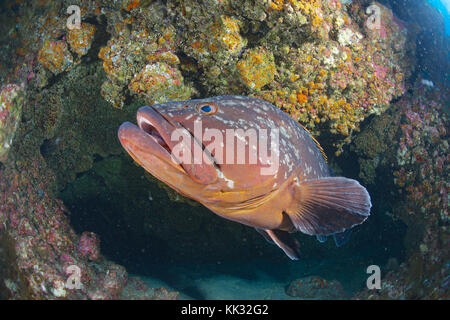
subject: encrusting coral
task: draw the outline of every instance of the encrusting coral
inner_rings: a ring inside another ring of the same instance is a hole
[[[360,177],[367,183],[380,183],[381,178],[394,186],[391,218],[403,221],[408,227],[405,239],[405,245],[409,255],[407,261],[401,265],[399,271],[391,271],[383,278],[381,290],[367,290],[357,295],[357,298],[386,299],[415,299],[420,297],[430,299],[447,298],[449,292],[448,271],[448,262],[450,243],[448,224],[449,161],[450,161],[448,140],[449,134],[448,116],[444,109],[446,98],[441,92],[430,89],[419,83],[413,91],[392,106],[390,110],[378,118],[374,118],[371,123],[355,141],[352,146],[360,158]],[[376,179],[377,172],[390,172],[390,176]]]

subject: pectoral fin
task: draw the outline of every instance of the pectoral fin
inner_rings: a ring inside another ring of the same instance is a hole
[[[265,229],[255,228],[268,242],[275,244],[283,250],[290,259],[294,260],[298,260],[300,257],[300,246],[297,240],[291,235],[287,231]]]
[[[342,232],[365,221],[370,214],[371,203],[369,194],[366,189],[355,180],[342,177],[329,177],[315,180],[304,181],[300,183],[292,183],[289,187],[295,201],[291,205],[286,211],[297,230],[310,235],[329,235]],[[318,240],[325,240],[321,238]]]

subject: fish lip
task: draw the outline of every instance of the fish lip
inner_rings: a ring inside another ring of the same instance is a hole
[[[158,123],[161,123],[161,121],[166,122],[175,129],[181,127],[179,123],[175,122],[169,117],[165,115],[161,112],[157,110],[154,106],[142,106],[137,111],[137,118],[138,126],[142,129],[141,125],[146,122],[152,125],[158,132],[161,128],[161,126],[158,127]]]
[[[161,144],[156,137],[141,128],[130,122],[123,122],[118,129],[118,138],[123,147],[131,156],[135,161],[142,165],[142,154],[151,154],[161,160],[169,164],[176,169],[184,174],[186,174],[184,169],[173,161],[170,151]]]
[[[213,158],[205,149],[204,145],[196,138],[192,132],[177,121],[173,119],[171,114],[166,115],[158,110],[153,106],[145,106],[138,109],[137,114],[137,123],[140,130],[150,137],[162,148],[167,152],[174,165],[181,166],[183,173],[187,174],[191,179],[200,184],[210,184],[216,182],[219,175],[217,166]],[[171,152],[179,147],[189,151],[190,161],[186,162],[182,155]],[[181,142],[172,138],[173,134],[179,130],[178,135],[181,131],[184,137]],[[199,164],[196,161],[196,151],[198,147],[202,147],[201,152],[202,160]],[[162,152],[153,145],[148,148],[151,150],[155,149],[158,154]],[[193,139],[192,143],[185,141],[186,135]],[[203,162],[204,156],[208,157],[206,162]],[[164,161],[169,161],[165,154]]]
[[[164,138],[165,135],[160,133],[160,131],[165,130],[167,134],[169,132],[168,128],[162,128],[161,121],[165,122],[165,124],[169,124],[171,129],[175,127],[171,121],[165,117],[159,112],[151,106],[145,106],[138,109],[136,117],[137,117],[137,124],[140,129],[149,135],[154,139],[165,149],[170,153],[171,153],[170,145]]]
[[[171,142],[167,141],[170,135],[173,131],[178,129],[186,132],[196,141],[198,141],[192,132],[182,124],[166,115],[158,110],[152,106],[144,106],[139,108],[137,112],[137,123],[140,128],[148,133],[148,131],[157,131],[160,139],[164,140],[165,146],[167,151],[171,152]],[[209,157],[211,161],[216,168],[220,168],[213,157]],[[205,148],[202,145],[203,153]],[[171,156],[175,157],[174,155]]]

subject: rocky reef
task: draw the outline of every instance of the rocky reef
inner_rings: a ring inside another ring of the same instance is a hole
[[[384,196],[392,202],[392,211],[387,213],[393,218],[403,221],[408,227],[404,242],[409,258],[396,272],[390,271],[386,276],[379,291],[368,290],[358,296],[359,298],[388,299],[416,299],[420,298],[433,299],[449,297],[449,269],[450,243],[448,207],[449,177],[449,129],[448,114],[444,109],[448,100],[441,92],[433,90],[424,85],[418,85],[413,91],[403,97],[381,116],[373,119],[368,126],[355,140],[353,147],[359,157],[360,167],[360,178],[367,183],[377,184],[380,188],[387,187],[391,194]]]
[[[402,21],[386,5],[375,3],[380,10],[379,24],[370,24],[369,1],[313,0],[206,0],[200,1],[102,0],[24,1],[7,0],[0,5],[0,97],[0,298],[23,299],[176,299],[178,294],[162,288],[149,288],[138,278],[130,277],[121,263],[140,255],[150,255],[151,260],[158,261],[157,250],[166,252],[170,259],[233,259],[244,255],[281,257],[252,230],[220,219],[144,174],[121,149],[116,137],[117,127],[124,121],[133,121],[137,107],[147,104],[224,94],[250,95],[269,101],[298,121],[322,143],[336,173],[347,169],[346,160],[353,157],[361,182],[371,188],[384,188],[386,195],[377,193],[373,200],[380,204],[389,199],[385,222],[400,221],[408,226],[403,245],[407,252],[405,260],[383,277],[381,291],[363,290],[354,298],[448,298],[449,255],[448,250],[448,113],[447,86],[437,83],[435,88],[424,85],[417,79],[415,42],[421,29]],[[116,237],[143,244],[120,260],[115,253],[122,243],[111,245]],[[69,28],[67,8],[74,5],[80,9],[80,27]],[[74,272],[71,266],[78,267],[82,288],[69,290],[67,282]],[[306,284],[319,290],[330,285],[319,278],[310,278]],[[324,296],[342,297],[340,285],[334,284]],[[238,250],[229,247],[234,240],[242,244]],[[292,295],[298,295],[298,286],[292,285]],[[314,247],[306,239],[305,252]],[[223,231],[217,238],[217,227]]]
[[[0,172],[0,279],[0,298],[21,299],[114,299],[127,298],[171,299],[176,298],[177,294],[163,289],[155,290],[139,284],[139,280],[128,276],[124,268],[106,259],[101,255],[98,236],[91,232],[84,232],[80,235],[75,234],[70,225],[68,217],[69,213],[61,201],[57,200],[52,189],[55,183],[55,176],[45,164],[45,160],[36,152],[27,152],[27,159],[18,157],[13,168],[6,165]],[[75,281],[80,283],[78,290],[73,290],[68,285],[71,276],[76,277]]]
[[[304,299],[325,300],[334,300],[345,299],[346,295],[341,284],[337,280],[328,281],[325,279],[315,276],[306,277],[298,279],[291,282],[286,289],[287,294],[291,296],[300,298]]]
[[[336,135],[333,139],[336,152],[341,152],[341,147],[350,141],[353,132],[359,128],[359,123],[371,114],[379,114],[389,106],[389,101],[405,92],[404,80],[411,74],[413,41],[414,34],[409,34],[401,21],[396,18],[390,10],[380,5],[381,13],[380,25],[375,28],[366,25],[367,16],[361,3],[354,3],[346,10],[339,1],[230,1],[176,1],[170,2],[164,8],[157,2],[149,6],[136,6],[125,16],[113,15],[108,23],[116,28],[110,31],[113,37],[99,53],[109,78],[102,86],[102,95],[115,106],[122,108],[127,95],[137,93],[145,96],[149,103],[186,98],[198,91],[204,95],[235,94],[249,95],[265,99],[287,112],[315,134],[324,132]],[[186,80],[179,72],[186,73]]]
[[[3,87],[0,93],[0,161],[6,161],[14,136],[20,121],[22,109],[22,105],[24,98],[24,90],[23,85],[10,84]]]

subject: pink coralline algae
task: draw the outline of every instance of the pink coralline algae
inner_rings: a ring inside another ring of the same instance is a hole
[[[84,232],[81,236],[79,242],[77,246],[78,256],[81,258],[87,257],[89,260],[94,261],[98,259],[100,254],[99,243],[100,242],[98,238],[94,233],[90,232]]]
[[[29,154],[26,160],[17,162],[18,169],[7,165],[0,169],[0,266],[3,283],[0,287],[0,298],[7,299],[130,299],[134,297],[145,299],[174,299],[178,295],[163,289],[159,291],[143,286],[136,286],[136,280],[128,281],[128,276],[124,268],[105,259],[100,254],[98,236],[91,232],[84,232],[80,237],[72,230],[67,216],[68,212],[61,201],[52,195],[51,186],[56,177],[44,166],[45,161],[37,154]],[[71,287],[69,281],[76,271],[80,272],[77,276],[80,283],[79,287]]]
[[[366,132],[364,138],[357,141],[365,145],[366,154],[379,159],[375,162],[393,172],[392,179],[396,187],[396,201],[393,205],[392,218],[401,220],[408,226],[405,244],[409,255],[398,271],[387,274],[382,281],[382,289],[377,291],[369,290],[358,294],[355,298],[372,299],[440,299],[449,297],[448,277],[450,270],[448,259],[450,255],[450,236],[448,226],[449,218],[448,214],[449,170],[450,157],[448,140],[449,134],[449,126],[447,113],[443,109],[447,100],[442,92],[419,85],[414,88],[414,94],[408,94],[395,104],[392,111],[373,121],[371,128],[379,127],[383,132],[390,132],[392,128],[396,129],[381,140],[373,139],[375,143],[370,143]],[[381,145],[386,145],[388,149],[397,151],[382,155],[377,148]],[[370,162],[361,162],[362,170],[369,171]]]

